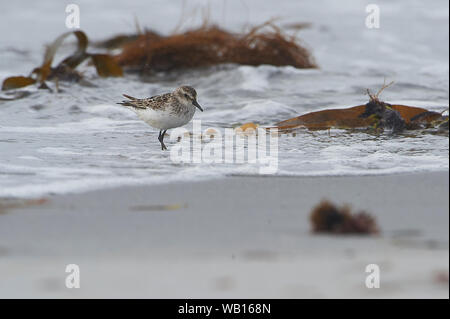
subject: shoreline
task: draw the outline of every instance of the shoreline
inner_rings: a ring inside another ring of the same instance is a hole
[[[301,298],[305,297],[334,298],[380,298],[425,297],[449,298],[448,284],[437,283],[438,273],[448,273],[449,265],[449,186],[448,173],[414,173],[377,176],[313,177],[231,177],[203,181],[120,187],[73,194],[50,196],[47,204],[14,209],[0,215],[0,297],[39,297],[43,298],[94,297],[179,298],[207,297],[254,298]],[[347,203],[355,210],[367,210],[378,222],[382,234],[370,237],[354,236],[318,235],[310,233],[309,212],[324,197],[339,205]],[[66,264],[80,265],[82,289],[67,289],[64,285]],[[365,288],[365,265],[379,263],[381,271],[381,289]]]
[[[405,171],[380,173],[376,172],[372,173],[338,174],[333,175],[325,174],[312,175],[272,174],[253,174],[229,173],[224,175],[208,176],[196,176],[191,180],[187,180],[176,178],[165,180],[160,180],[141,182],[136,181],[130,182],[123,182],[120,184],[106,185],[108,181],[101,181],[102,186],[90,186],[82,189],[75,187],[60,193],[56,193],[52,191],[43,194],[39,194],[32,191],[30,196],[14,195],[0,195],[0,200],[3,199],[31,199],[44,198],[49,199],[61,196],[79,195],[94,192],[98,192],[126,188],[155,187],[162,185],[200,183],[212,181],[223,180],[233,178],[242,178],[257,179],[261,178],[270,179],[274,178],[289,179],[295,179],[312,178],[316,179],[337,178],[379,177],[392,176],[424,175],[429,174],[448,174],[450,169],[444,168],[445,169],[433,170]],[[90,179],[88,184],[92,184]],[[77,181],[77,183],[82,183],[82,181]],[[67,187],[65,184],[61,186]]]

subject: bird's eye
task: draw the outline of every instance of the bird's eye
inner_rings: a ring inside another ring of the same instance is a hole
[[[183,95],[187,98],[188,98],[190,97],[186,94]]]

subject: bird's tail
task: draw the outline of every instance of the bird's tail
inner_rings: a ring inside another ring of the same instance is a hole
[[[121,102],[116,103],[124,106],[136,107],[135,106],[132,102],[135,101],[139,100],[138,99],[134,97],[124,94],[122,95],[128,99],[130,100],[125,100]]]

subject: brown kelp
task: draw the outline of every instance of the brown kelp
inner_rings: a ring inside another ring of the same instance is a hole
[[[271,21],[252,28],[249,32],[241,34],[232,33],[215,26],[205,25],[199,28],[166,36],[162,36],[154,32],[147,32],[134,41],[130,42],[123,47],[123,51],[116,57],[116,61],[123,67],[146,73],[157,71],[168,71],[176,69],[204,67],[220,64],[229,63],[248,65],[255,65],[268,64],[278,66],[289,65],[298,68],[315,68],[316,64],[310,52],[299,44],[297,40],[282,33]]]
[[[87,51],[89,42],[86,34],[82,31],[75,31],[62,34],[47,47],[42,65],[33,69],[28,76],[15,76],[5,79],[2,86],[2,90],[16,89],[34,84],[38,84],[40,88],[49,88],[45,81],[63,81],[78,82],[83,76],[75,69],[88,58],[96,69],[99,76],[106,77],[123,75],[122,67],[132,71],[138,71],[142,73],[209,66],[226,63],[253,65],[269,64],[277,66],[288,65],[300,68],[312,68],[317,67],[310,52],[298,43],[297,38],[287,36],[271,22],[267,22],[245,33],[237,34],[226,31],[216,26],[209,26],[206,22],[202,27],[184,32],[163,36],[156,32],[149,30],[130,35],[119,35],[105,41],[97,42],[93,46],[109,49],[122,48],[122,52],[115,56],[108,54],[94,54]],[[52,66],[54,56],[66,38],[72,34],[77,38],[77,48],[75,52],[56,66]]]
[[[123,76],[122,68],[116,63],[112,56],[105,54],[95,54],[87,52],[88,43],[89,43],[87,36],[83,31],[74,31],[62,34],[49,45],[46,49],[42,65],[36,68],[27,76],[15,76],[5,79],[2,85],[2,90],[7,90],[21,88],[33,84],[38,84],[40,88],[48,88],[46,81],[69,81],[74,82],[78,81],[83,77],[80,73],[76,71],[77,66],[89,58],[95,67],[99,76],[105,77],[110,76]],[[52,63],[56,53],[66,38],[72,34],[77,37],[77,50],[53,68]]]
[[[300,128],[304,128],[314,130],[321,130],[334,128],[341,129],[370,129],[378,132],[389,130],[393,133],[399,133],[405,130],[411,130],[425,128],[437,128],[441,131],[448,131],[448,116],[443,116],[442,113],[427,110],[419,107],[402,105],[390,104],[379,99],[379,94],[390,85],[384,84],[377,94],[372,94],[368,89],[369,100],[366,104],[340,109],[328,109],[312,112],[293,118],[276,123],[274,127],[278,128],[280,132],[290,132],[295,129]],[[252,123],[247,123],[244,125],[249,125]]]
[[[313,232],[318,233],[345,234],[363,234],[367,235],[379,233],[379,229],[374,218],[364,211],[352,214],[350,208],[346,205],[339,207],[326,200],[323,200],[311,210],[310,219]]]

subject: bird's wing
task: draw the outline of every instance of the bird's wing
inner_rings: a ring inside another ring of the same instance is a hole
[[[118,104],[138,109],[146,109],[161,110],[165,108],[167,102],[169,101],[170,97],[170,93],[165,93],[167,94],[158,95],[151,97],[142,99],[138,99],[125,94],[123,94],[123,95],[130,100],[123,101],[119,103]]]

